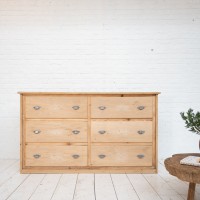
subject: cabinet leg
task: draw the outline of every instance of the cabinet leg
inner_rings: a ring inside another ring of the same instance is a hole
[[[195,183],[189,183],[188,195],[187,200],[194,200],[195,193],[195,189],[196,185]]]

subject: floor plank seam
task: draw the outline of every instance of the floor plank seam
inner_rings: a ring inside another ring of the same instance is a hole
[[[111,181],[115,192],[116,198],[118,200],[118,198],[114,184],[111,174],[110,175]]]
[[[76,189],[79,175],[78,173],[77,176],[75,186],[72,200],[74,200]]]
[[[18,162],[20,162],[18,160],[14,162],[10,165],[8,166],[4,169],[4,170],[0,172],[0,174],[3,174],[4,172],[5,171],[12,167],[13,166]],[[19,169],[16,170],[19,171]]]
[[[14,174],[10,175],[9,176],[9,177],[0,184],[0,187],[6,183],[8,181],[16,174],[20,172],[19,171],[18,169],[15,173],[14,171]]]
[[[63,175],[64,174],[60,174],[60,177],[55,188],[51,197],[50,200],[52,200],[53,196],[54,196],[55,192],[56,191],[60,181]]]
[[[11,197],[13,193],[21,186],[30,175],[30,173],[20,184],[16,187],[6,199],[6,200],[9,199],[10,195]]]
[[[142,174],[143,178],[148,182],[150,186],[159,197],[161,200],[163,200],[163,199],[158,193],[155,189],[147,179],[144,175],[145,174]]]
[[[125,173],[127,178],[131,185],[137,196],[139,200],[140,200],[140,198],[134,187],[127,174],[128,173]]]
[[[3,182],[0,184],[0,188],[1,187],[5,184],[6,184],[7,180],[8,181],[14,176],[18,173],[19,173],[19,170],[18,170],[14,173],[16,174],[14,174],[7,179]]]
[[[42,179],[41,179],[39,183],[36,187],[34,191],[33,189],[33,191],[28,199],[29,200],[30,200],[30,199],[32,196],[36,191],[39,186],[46,176],[46,173]]]
[[[0,173],[4,173],[2,172],[6,170],[9,168],[13,165],[19,161],[17,160],[15,160],[7,166],[4,167],[6,168],[1,169]],[[2,160],[1,159],[1,161],[2,161]]]
[[[181,194],[168,183],[159,173],[158,175],[169,187],[173,190],[184,200],[185,199],[181,196],[183,195]]]
[[[95,187],[95,173],[94,176],[94,194],[95,200],[96,200],[96,196]]]
[[[105,200],[109,200],[111,196],[112,199],[121,200],[125,196],[129,199],[147,200],[148,198],[153,199],[167,200],[171,199],[175,200],[186,200],[187,196],[186,195],[187,191],[185,191],[189,184],[171,175],[166,171],[165,166],[162,161],[159,161],[158,174],[139,174],[135,176],[129,175],[129,173],[124,173],[123,180],[129,179],[125,181],[126,185],[120,184],[121,178],[112,173],[108,174],[105,180],[109,182],[110,189],[112,189],[112,193],[108,191],[109,197],[105,194],[100,194],[103,190],[104,183],[101,180],[101,176],[94,173],[89,176],[85,177],[80,176],[82,174],[74,173],[73,180],[73,187],[70,182],[70,193],[69,200],[83,199],[82,198],[79,193],[79,187],[80,185],[82,189],[83,184],[81,183],[79,184],[79,180],[85,180],[85,178],[89,181],[89,185],[84,187],[85,189],[89,189],[91,200],[103,200],[100,196],[105,195]],[[21,196],[25,200],[29,200],[36,197],[42,187],[43,192],[44,188],[48,188],[49,184],[47,180],[47,175],[52,187],[51,191],[49,190],[46,194],[46,200],[51,200],[56,199],[62,195],[67,194],[68,187],[65,185],[61,187],[62,189],[59,188],[63,182],[64,174],[57,174],[60,176],[56,176],[56,181],[52,180],[47,174],[42,174],[39,176],[36,174],[28,174],[24,175],[20,173],[18,165],[18,160],[11,161],[5,162],[1,160],[0,161],[2,164],[1,169],[3,169],[0,173],[2,175],[0,187],[1,188],[0,199],[4,200],[13,199],[18,199],[17,197]],[[26,189],[26,183],[34,183],[34,186],[25,194],[23,194]],[[141,180],[139,186],[138,186],[137,182],[134,177],[141,177],[139,180]],[[196,198],[195,200],[199,199],[200,191],[196,190]],[[144,194],[140,191],[145,188],[149,190]],[[67,175],[64,180],[68,182],[71,180]],[[100,186],[98,181],[101,181]],[[128,191],[127,196],[125,191]],[[142,177],[145,179],[142,181]],[[6,191],[7,187],[9,189]],[[133,195],[133,190],[135,194]]]

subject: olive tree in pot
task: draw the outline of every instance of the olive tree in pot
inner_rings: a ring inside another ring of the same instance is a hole
[[[190,108],[186,113],[182,112],[180,114],[182,118],[185,122],[185,126],[188,130],[189,128],[189,131],[193,132],[199,135],[200,135],[200,112],[193,113],[195,112],[192,111],[194,110]],[[200,139],[199,141],[199,150],[200,148]]]

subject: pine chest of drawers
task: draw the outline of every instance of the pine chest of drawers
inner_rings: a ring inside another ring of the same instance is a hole
[[[157,104],[158,92],[138,93],[78,93],[20,92],[21,102],[21,173],[126,173],[157,173],[157,168]]]

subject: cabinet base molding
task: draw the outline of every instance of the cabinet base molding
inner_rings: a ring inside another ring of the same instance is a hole
[[[49,169],[40,168],[34,169],[36,168],[31,168],[27,169],[25,168],[20,171],[23,174],[50,174],[48,173],[57,174],[61,174],[68,173],[66,174],[77,173],[89,173],[104,174],[117,173],[115,174],[132,173],[150,174],[154,174],[157,173],[157,169],[153,168],[141,168],[123,169],[123,167],[119,167],[118,169],[114,169],[108,168],[104,167],[106,168],[98,168],[100,169],[95,168],[91,168],[85,169],[87,168],[79,169],[74,169],[76,168],[69,169],[67,168],[63,169],[59,169],[57,168],[53,169],[47,168]]]

